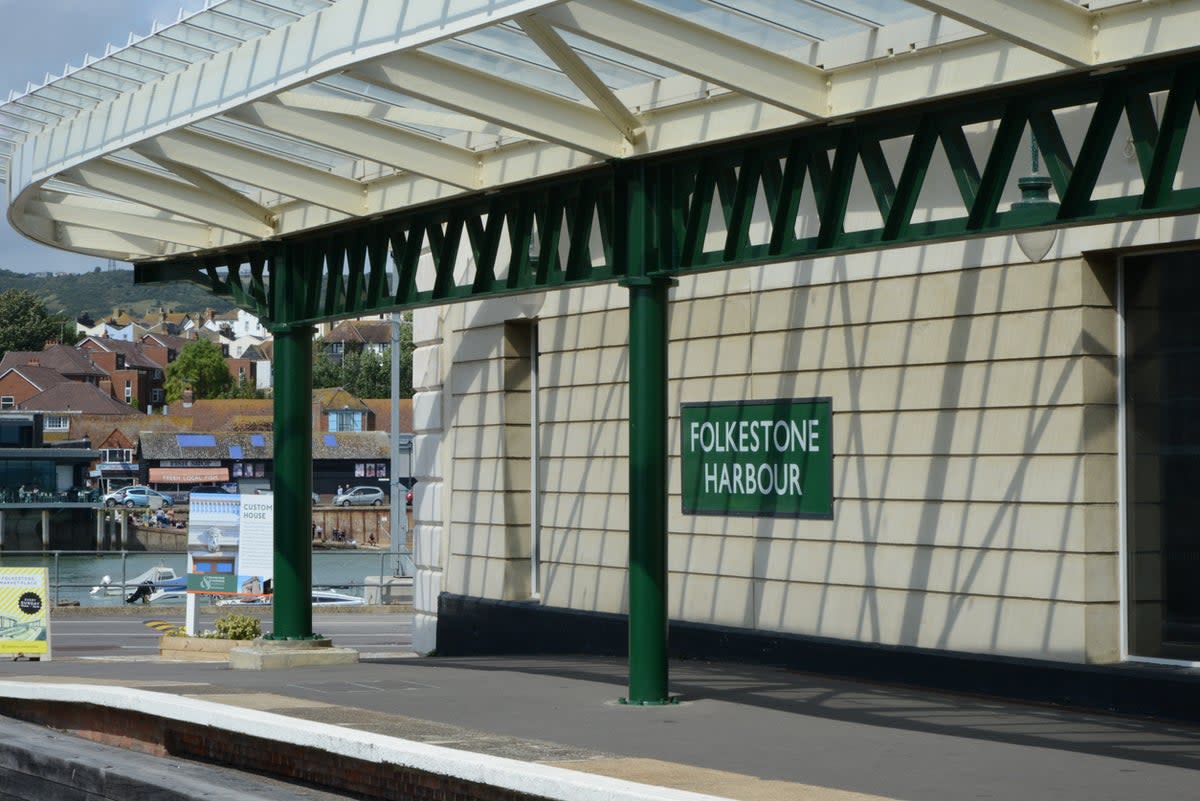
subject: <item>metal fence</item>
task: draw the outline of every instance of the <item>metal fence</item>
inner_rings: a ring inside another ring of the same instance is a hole
[[[0,551],[0,567],[47,567],[49,571],[51,601],[55,606],[76,601],[89,604],[122,603],[143,575],[161,568],[169,568],[178,576],[186,575],[187,551]],[[373,584],[365,581],[365,576],[410,577],[414,575],[414,564],[410,552],[340,549],[328,551],[315,550],[312,555],[313,588],[342,590],[361,595]]]

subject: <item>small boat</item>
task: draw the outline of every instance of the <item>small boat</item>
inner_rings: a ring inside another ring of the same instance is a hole
[[[114,584],[110,576],[105,575],[97,586],[93,586],[90,592],[91,595],[121,595],[128,596],[147,583],[156,587],[164,585],[168,582],[180,578],[173,568],[165,565],[158,565],[147,570],[135,577],[127,580],[124,584]]]
[[[187,576],[177,576],[176,578],[154,585],[154,590],[144,597],[144,602],[148,603],[165,602],[179,602],[186,601],[187,595]]]
[[[362,597],[321,589],[313,589],[311,595],[311,602],[313,606],[350,606],[365,605],[365,601]],[[270,605],[272,601],[272,595],[238,597],[216,601],[216,606],[257,606]]]

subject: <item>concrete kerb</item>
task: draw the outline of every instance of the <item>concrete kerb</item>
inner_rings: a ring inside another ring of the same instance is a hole
[[[334,756],[364,760],[482,784],[557,801],[729,801],[729,798],[642,784],[550,766],[442,747],[265,712],[169,694],[129,688],[76,684],[39,685],[30,683],[0,681],[0,698],[21,701],[89,705],[179,721],[239,735],[244,735],[305,748],[314,748]]]

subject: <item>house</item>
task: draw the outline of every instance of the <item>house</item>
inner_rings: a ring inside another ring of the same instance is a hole
[[[98,385],[109,376],[107,372],[93,363],[87,354],[72,347],[54,342],[48,342],[41,351],[8,351],[0,361],[0,371],[16,365],[33,365],[52,369],[71,380]]]
[[[340,362],[345,353],[360,351],[382,355],[391,345],[392,325],[391,321],[375,320],[345,320],[335,326],[323,340],[323,346],[327,354],[335,361]]]
[[[241,354],[241,358],[252,363],[254,367],[254,374],[256,378],[255,388],[263,391],[271,389],[272,384],[272,369],[271,356],[273,352],[273,341],[268,340],[249,347]]]
[[[165,368],[170,362],[174,361],[185,346],[194,339],[180,336],[151,331],[142,335],[139,340],[143,347],[145,354],[161,367]]]
[[[340,387],[317,389],[313,391],[313,419],[319,430],[335,432],[357,432],[376,430],[374,410],[362,400]]]
[[[77,343],[76,348],[88,354],[93,363],[108,373],[113,396],[136,408],[152,412],[153,408],[164,403],[164,366],[151,356],[140,342],[132,342],[89,336]]]
[[[211,309],[205,309],[202,325],[210,330],[227,331],[230,338],[236,340],[245,337],[253,337],[260,341],[270,338],[270,333],[261,323],[257,317],[244,309],[236,308],[226,312],[218,313]]]
[[[122,417],[130,414],[131,406],[114,398],[104,390],[93,385],[74,381],[63,381],[16,405],[19,410],[41,412],[45,419],[44,423],[46,435],[56,434],[61,439],[68,439],[72,418],[83,414]]]
[[[15,410],[19,404],[60,383],[72,381],[51,368],[40,366],[36,361],[33,363],[17,365],[6,368],[0,367],[0,410]]]

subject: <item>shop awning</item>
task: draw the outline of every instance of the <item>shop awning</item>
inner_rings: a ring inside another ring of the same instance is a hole
[[[160,467],[149,469],[149,482],[154,483],[184,483],[207,482],[221,482],[229,480],[229,470],[225,467],[215,468],[211,467],[181,468]]]

